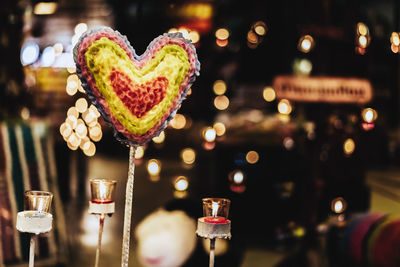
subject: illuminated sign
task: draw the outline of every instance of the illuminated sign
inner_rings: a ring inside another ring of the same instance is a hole
[[[332,77],[320,76],[322,77],[290,76],[283,76],[276,76],[273,82],[273,87],[279,99],[287,99],[292,101],[307,102],[343,103],[368,103],[373,97],[372,87],[369,81],[365,79],[352,78]]]

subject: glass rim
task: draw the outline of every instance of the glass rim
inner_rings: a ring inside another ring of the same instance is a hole
[[[204,198],[203,197],[202,202],[222,202],[224,204],[230,204],[231,200],[230,202],[230,199],[224,198],[218,198],[220,197],[215,198],[211,197],[206,197],[208,198]]]
[[[116,180],[104,178],[93,178],[89,179],[90,183],[96,183],[103,182],[111,184],[116,184],[117,182]]]
[[[32,196],[38,196],[49,197],[53,197],[53,193],[47,191],[35,190],[26,190],[24,193],[25,196],[29,196],[32,192]]]

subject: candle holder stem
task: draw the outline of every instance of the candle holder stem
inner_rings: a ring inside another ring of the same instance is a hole
[[[31,234],[30,240],[30,244],[29,261],[29,267],[33,267],[34,265],[35,249],[35,238],[36,234]]]
[[[215,238],[211,238],[213,239],[210,239],[210,254],[209,263],[209,267],[214,267],[215,253],[215,240],[216,242]]]
[[[124,220],[123,231],[123,235],[122,254],[121,267],[128,267],[129,257],[130,230],[131,226],[132,206],[133,197],[134,179],[135,161],[134,163],[136,147],[134,146],[130,146],[129,161],[128,179],[126,185],[125,208]]]
[[[98,267],[99,263],[99,259],[100,255],[101,247],[102,236],[104,224],[105,215],[104,213],[100,215],[100,219],[98,239],[98,243],[96,253],[95,263],[95,267]]]

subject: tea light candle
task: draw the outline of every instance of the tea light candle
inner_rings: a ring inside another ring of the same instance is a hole
[[[25,191],[25,210],[18,213],[17,216],[16,227],[18,231],[36,234],[44,233],[49,232],[52,228],[52,222],[53,216],[49,213],[53,194],[49,192],[41,191]]]
[[[115,212],[115,203],[113,197],[116,181],[107,179],[91,179],[90,181],[91,193],[92,197],[89,203],[89,213],[100,214],[111,214]]]
[[[231,230],[231,222],[227,219],[229,211],[230,200],[221,198],[204,198],[203,201],[203,213],[204,217],[199,218],[196,232],[199,236],[212,239],[219,238],[230,239],[231,237],[230,228]]]
[[[31,190],[25,192],[24,197],[25,206],[25,210],[18,213],[17,218],[16,227],[18,231],[22,232],[31,233],[30,242],[29,258],[29,262],[28,267],[34,267],[35,249],[35,237],[39,234],[43,233],[48,232],[52,229],[52,220],[53,216],[50,214],[50,210],[53,194],[49,192],[41,191],[37,191]]]

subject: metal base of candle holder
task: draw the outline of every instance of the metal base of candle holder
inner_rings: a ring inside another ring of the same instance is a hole
[[[30,211],[20,211],[22,212],[18,212],[16,224],[17,231],[24,232],[35,234],[45,233],[50,231],[52,228],[52,222],[53,218],[52,214],[44,212]]]
[[[91,201],[89,201],[89,207],[88,212],[92,214],[111,214],[115,212],[115,202],[107,203],[95,203]]]
[[[217,238],[230,239],[231,237],[231,221],[229,220],[228,219],[226,223],[211,223],[205,222],[205,217],[200,217],[202,218],[198,218],[198,221],[196,234],[201,237],[211,239]]]

